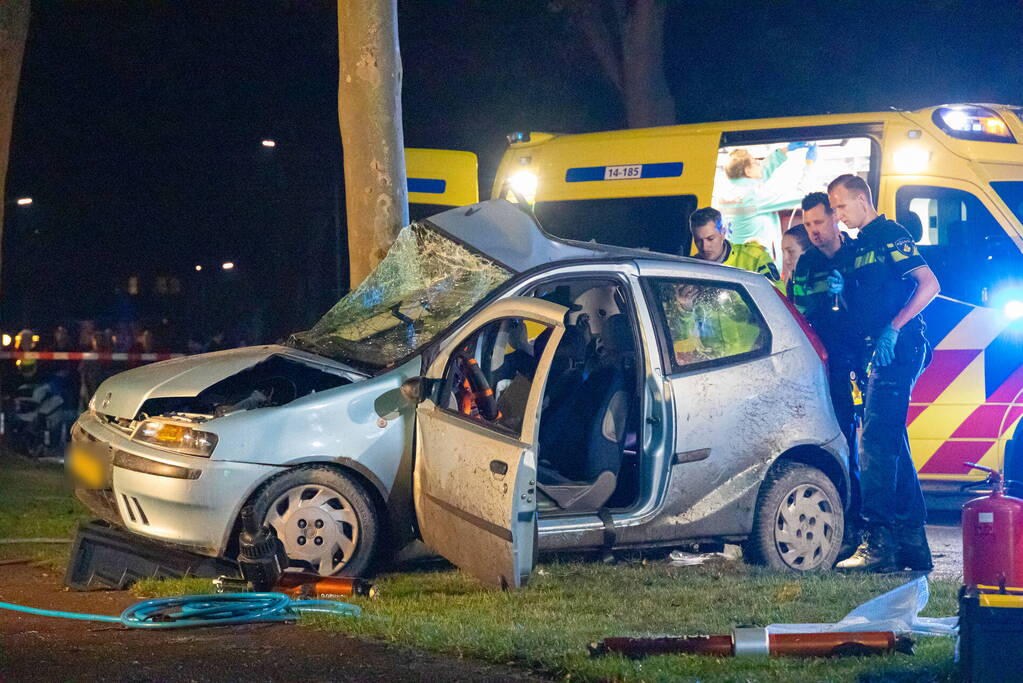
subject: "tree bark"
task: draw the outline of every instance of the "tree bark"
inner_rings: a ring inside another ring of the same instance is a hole
[[[396,0],[338,0],[339,69],[339,121],[343,148],[345,193],[349,254],[350,288],[357,286],[383,257],[402,226],[408,223],[408,208],[401,112],[401,88],[402,72],[398,41]]]
[[[630,128],[673,124],[676,120],[675,103],[668,86],[665,72],[664,51],[665,4],[660,0],[636,0],[622,25],[622,46],[624,79],[623,98],[625,105],[627,123]]]
[[[5,206],[6,202],[6,177],[9,161],[10,147],[20,74],[28,28],[30,12],[30,0],[0,0],[0,200],[0,240],[2,245]]]

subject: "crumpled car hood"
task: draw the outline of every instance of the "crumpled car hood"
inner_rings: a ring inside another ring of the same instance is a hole
[[[118,374],[104,381],[95,394],[94,409],[99,413],[125,419],[133,419],[145,401],[154,398],[193,397],[212,385],[247,369],[273,356],[283,356],[344,375],[355,381],[364,377],[342,364],[316,355],[280,345],[267,345],[234,349],[179,358],[138,367]]]

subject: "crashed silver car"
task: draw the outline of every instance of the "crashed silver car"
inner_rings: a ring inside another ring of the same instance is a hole
[[[284,542],[291,566],[328,575],[362,575],[416,539],[489,584],[514,587],[525,583],[540,551],[666,547],[695,542],[743,542],[747,558],[777,568],[801,571],[831,568],[841,545],[849,487],[846,444],[835,421],[826,387],[825,360],[812,333],[766,278],[729,267],[644,251],[554,239],[513,202],[495,200],[450,210],[406,227],[375,271],[310,329],[281,346],[261,346],[186,357],[130,370],[105,380],[74,427],[69,463],[98,457],[103,475],[76,490],[92,511],[134,534],[213,556],[234,558],[242,506],[251,505]]]

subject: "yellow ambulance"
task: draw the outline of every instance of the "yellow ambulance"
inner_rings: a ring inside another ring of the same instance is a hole
[[[959,493],[962,484],[982,477],[964,465],[965,461],[1006,468],[1010,478],[1023,475],[1023,233],[1023,107],[989,104],[951,104],[911,110],[706,123],[586,134],[515,133],[494,179],[493,196],[515,196],[532,204],[541,226],[555,235],[674,253],[692,253],[687,218],[695,208],[710,205],[720,209],[735,240],[757,239],[776,254],[782,231],[800,221],[798,203],[807,192],[824,190],[831,179],[843,173],[857,173],[869,183],[879,209],[909,229],[942,285],[942,295],[925,310],[928,336],[935,349],[933,361],[916,384],[907,421],[913,457],[926,489],[932,494]]]
[[[476,155],[471,152],[441,149],[405,148],[406,175],[410,217],[414,221],[438,213],[452,207],[472,204],[478,202],[478,164]]]

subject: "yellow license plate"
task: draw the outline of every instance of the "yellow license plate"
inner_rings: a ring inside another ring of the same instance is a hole
[[[106,487],[107,481],[107,469],[105,464],[96,454],[80,446],[72,446],[68,452],[67,468],[75,482],[89,489],[101,489]]]

